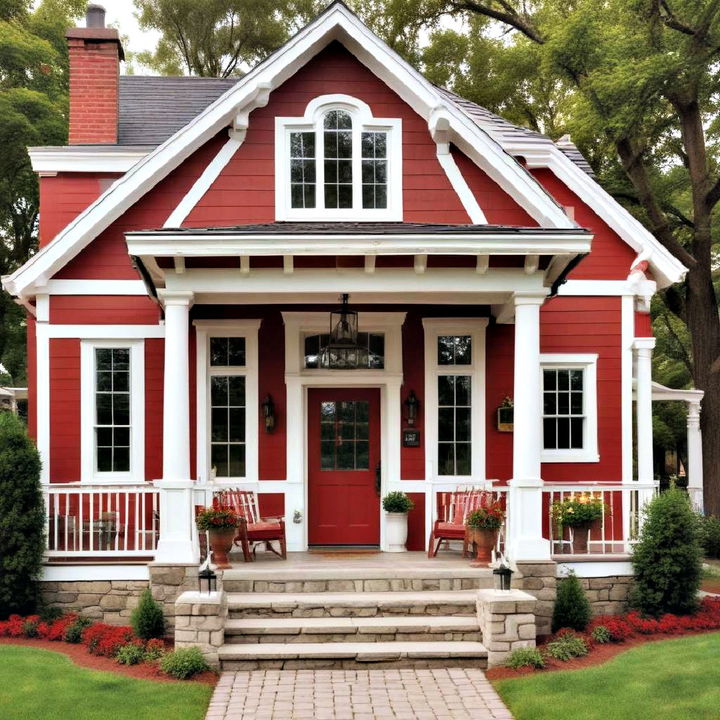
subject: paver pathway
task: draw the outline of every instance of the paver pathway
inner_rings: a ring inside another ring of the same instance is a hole
[[[206,720],[287,720],[291,718],[313,718],[317,720],[365,720],[382,719],[431,720],[437,719],[512,720],[512,716],[480,669],[442,669],[332,670],[278,670],[227,672],[222,674],[211,701]]]

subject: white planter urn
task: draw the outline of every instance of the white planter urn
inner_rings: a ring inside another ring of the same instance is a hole
[[[385,512],[385,518],[386,542],[387,552],[406,552],[406,544],[408,532],[407,519],[408,513],[393,513]]]

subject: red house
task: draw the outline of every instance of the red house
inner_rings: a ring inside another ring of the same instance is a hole
[[[649,300],[657,290],[680,280],[686,270],[598,184],[577,148],[512,124],[425,79],[360,22],[342,3],[336,3],[240,80],[119,76],[123,51],[117,36],[93,10],[88,27],[68,31],[71,64],[70,145],[30,149],[41,192],[40,251],[3,284],[28,310],[29,422],[43,460],[43,480],[48,485],[49,558],[122,558],[197,565],[198,547],[192,508],[222,487],[257,491],[263,515],[284,516],[289,552],[329,546],[388,547],[380,498],[394,489],[407,492],[416,505],[409,517],[408,550],[425,550],[442,495],[464,486],[487,487],[509,498],[504,551],[513,562],[547,562],[570,551],[565,537],[553,537],[548,504],[567,493],[602,494],[614,512],[591,535],[590,554],[623,558],[640,499],[653,489]],[[342,295],[357,327],[338,339],[335,324]],[[499,421],[498,408],[512,404],[514,414]],[[79,569],[75,581],[99,577]]]

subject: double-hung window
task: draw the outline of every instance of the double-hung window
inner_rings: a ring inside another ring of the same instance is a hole
[[[221,321],[198,321],[194,323],[196,328],[198,353],[197,369],[198,375],[198,478],[204,480],[214,476],[218,481],[253,480],[257,478],[258,414],[257,383],[257,335],[259,320]]]
[[[424,324],[425,331],[426,397],[426,418],[428,450],[437,476],[441,478],[473,478],[484,479],[485,469],[484,446],[484,342],[486,321],[482,319],[425,319]]]
[[[543,462],[598,462],[597,429],[597,355],[570,355],[558,354],[554,355],[541,355],[542,387],[542,400]]]
[[[346,95],[330,95],[317,98],[308,105],[304,118],[276,118],[276,211],[278,220],[402,220],[402,180],[401,119],[374,119],[368,104]]]
[[[92,341],[81,342],[81,481],[144,481],[144,344],[142,340]]]

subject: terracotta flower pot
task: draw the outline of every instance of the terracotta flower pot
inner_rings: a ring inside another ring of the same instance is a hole
[[[589,531],[593,523],[589,522],[572,526],[572,552],[577,555],[588,554]]]
[[[492,551],[496,545],[498,532],[497,530],[473,528],[467,528],[469,542],[473,544],[472,545],[475,556],[473,566],[486,566],[492,561]]]
[[[229,561],[228,554],[232,548],[233,541],[237,532],[237,528],[222,528],[208,531],[209,538],[209,542],[212,552],[213,561],[218,569],[227,569],[231,568]]]

